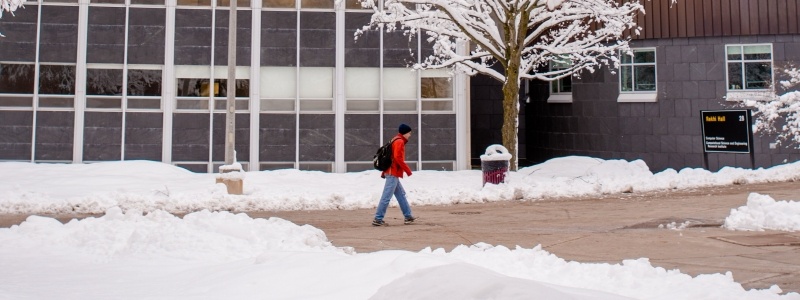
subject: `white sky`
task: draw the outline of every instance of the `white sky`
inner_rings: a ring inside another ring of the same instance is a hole
[[[321,230],[307,225],[299,226],[279,218],[260,219],[214,210],[282,210],[375,208],[383,183],[377,171],[337,174],[291,170],[248,172],[244,178],[246,196],[228,196],[223,185],[214,183],[215,174],[195,174],[173,166],[155,162],[131,161],[79,165],[0,162],[0,213],[29,213],[38,214],[67,212],[102,213],[106,216],[62,224],[51,218],[33,216],[21,225],[0,231],[0,299],[491,299],[724,299],[800,299],[800,293],[780,294],[780,288],[747,291],[728,274],[691,275],[651,266],[647,258],[633,258],[614,264],[568,262],[538,247],[510,249],[481,243],[449,249],[422,249],[418,252],[398,251],[356,253],[346,245],[332,245]],[[604,160],[586,157],[564,157],[508,174],[508,184],[481,186],[481,171],[418,171],[402,181],[413,206],[532,199],[697,187],[790,180],[800,175],[800,162],[757,170],[727,168],[714,173],[699,169],[669,170],[653,175],[642,161]],[[775,200],[767,195],[753,194],[726,219],[725,226],[732,230],[800,230],[800,203],[795,200]],[[181,220],[170,213],[195,211]]]

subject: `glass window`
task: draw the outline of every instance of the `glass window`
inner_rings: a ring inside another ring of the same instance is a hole
[[[177,0],[177,5],[182,6],[210,6],[211,4],[211,0]]]
[[[34,78],[35,66],[32,64],[0,64],[0,93],[7,94],[34,94]]]
[[[130,96],[161,96],[162,70],[146,70],[128,69],[128,89],[127,94]]]
[[[384,76],[383,81],[384,99],[403,99],[416,100],[417,86],[417,72],[407,68],[383,68]]]
[[[428,98],[433,98],[442,99],[453,98],[453,89],[451,75],[445,70],[423,70],[420,79],[420,88],[421,98],[425,99]]]
[[[379,99],[379,92],[380,68],[345,68],[345,94],[347,99]]]
[[[772,49],[771,44],[762,44],[760,45],[727,45],[726,50],[727,62],[728,90],[762,90],[772,88]]]
[[[629,55],[626,53],[621,53],[620,80],[621,92],[654,92],[657,90],[656,77],[656,53],[655,49],[632,49],[633,55]]]
[[[86,91],[87,95],[121,95],[122,89],[122,69],[87,69],[87,74]]]
[[[133,5],[139,4],[144,5],[164,5],[164,0],[132,0],[129,2]]]
[[[301,7],[304,8],[327,8],[332,9],[334,4],[334,1],[330,0],[300,0],[301,2]]]
[[[265,8],[295,8],[296,6],[296,0],[262,0],[262,6]]]
[[[281,98],[294,99],[297,91],[296,86],[296,68],[292,67],[261,67],[261,84],[260,86],[262,98]]]
[[[209,97],[209,79],[195,78],[177,78],[177,97]]]
[[[551,94],[568,94],[572,92],[571,87],[571,83],[572,75],[550,82],[551,90]],[[550,69],[554,71],[569,68],[569,63],[553,61],[551,61],[550,65]]]
[[[333,99],[333,68],[326,68],[322,67],[318,68],[314,67],[308,67],[304,68],[300,68],[300,99]]]
[[[75,95],[75,81],[76,67],[67,65],[40,65],[39,92],[41,94],[50,94],[71,95]]]
[[[236,3],[238,8],[249,8],[250,6],[250,1],[248,0],[237,0]],[[220,7],[230,7],[230,0],[217,0],[217,6]]]

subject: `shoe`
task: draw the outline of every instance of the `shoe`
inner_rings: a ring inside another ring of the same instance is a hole
[[[375,219],[372,221],[372,225],[375,226],[387,226],[388,224],[382,220]]]
[[[417,218],[412,216],[413,217],[409,217],[405,218],[404,223],[406,225],[408,225],[414,223]]]

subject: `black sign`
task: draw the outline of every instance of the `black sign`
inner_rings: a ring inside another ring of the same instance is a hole
[[[750,153],[752,148],[752,138],[751,115],[750,110],[719,110],[717,111],[701,111],[704,151],[707,152],[722,152],[745,153]]]

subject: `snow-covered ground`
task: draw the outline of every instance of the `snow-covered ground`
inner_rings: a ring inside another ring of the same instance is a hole
[[[336,174],[291,170],[248,172],[244,178],[245,196],[228,196],[223,185],[215,183],[215,174],[195,174],[166,164],[140,161],[77,165],[0,162],[0,213],[106,213],[103,217],[74,220],[64,225],[51,218],[32,216],[20,225],[0,231],[0,299],[629,299],[800,299],[799,293],[781,294],[779,287],[763,290],[744,290],[729,274],[710,274],[693,277],[679,271],[653,267],[646,258],[634,258],[615,264],[582,263],[564,260],[537,247],[512,249],[480,243],[449,249],[422,249],[418,252],[396,251],[357,253],[343,245],[333,246],[319,229],[306,225],[300,226],[281,219],[255,219],[226,211],[374,208],[384,183],[376,171]],[[704,187],[745,183],[784,181],[800,178],[800,162],[759,170],[726,168],[714,173],[699,169],[669,170],[653,175],[642,161],[603,160],[585,157],[565,157],[510,173],[506,184],[481,186],[481,171],[418,171],[403,181],[412,205],[434,205],[547,198]],[[724,225],[731,230],[776,230],[797,231],[800,227],[800,201],[776,201],[767,195],[751,194],[746,205],[732,210]],[[191,212],[182,219],[171,214]]]

